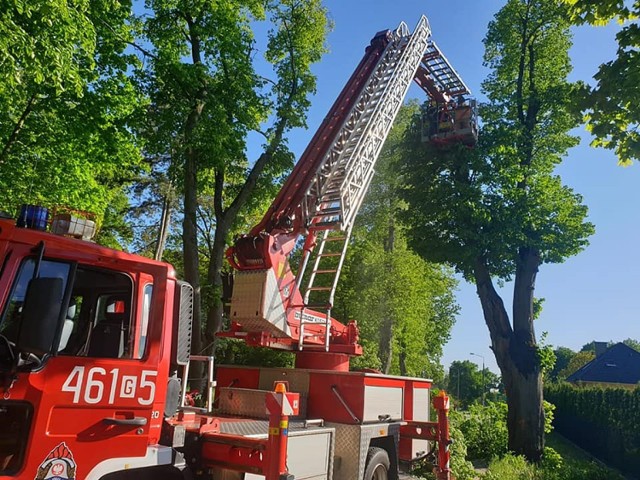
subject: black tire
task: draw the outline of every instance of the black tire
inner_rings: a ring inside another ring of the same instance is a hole
[[[377,447],[371,447],[368,451],[365,470],[363,480],[388,480],[389,478],[390,462],[388,453],[384,449]]]

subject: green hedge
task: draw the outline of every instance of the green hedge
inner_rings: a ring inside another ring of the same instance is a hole
[[[640,475],[640,388],[633,389],[590,387],[575,387],[569,383],[545,385],[545,398],[556,406],[554,426],[560,433],[604,461],[625,471]]]

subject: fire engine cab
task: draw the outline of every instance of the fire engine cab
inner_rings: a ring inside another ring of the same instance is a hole
[[[102,247],[88,240],[96,229],[92,221],[72,214],[53,215],[42,207],[24,206],[17,219],[0,217],[0,479],[77,479],[104,480],[172,478],[251,479],[281,480],[306,479],[365,480],[397,478],[399,464],[429,458],[439,480],[449,479],[448,399],[443,393],[431,399],[431,380],[349,371],[349,357],[361,354],[355,323],[342,324],[331,315],[334,294],[354,219],[372,177],[375,162],[411,82],[415,80],[428,92],[449,88],[439,80],[457,75],[438,55],[426,17],[422,18],[412,33],[403,22],[396,30],[379,32],[261,223],[228,250],[227,259],[237,269],[230,312],[231,330],[222,334],[256,345],[296,352],[296,369],[215,365],[212,357],[191,355],[192,287],[179,279],[169,264]],[[186,401],[190,365],[194,361],[208,362],[208,394],[206,407],[194,407]],[[294,274],[288,256],[298,243],[304,244],[301,264]],[[438,418],[429,418],[431,402]]]

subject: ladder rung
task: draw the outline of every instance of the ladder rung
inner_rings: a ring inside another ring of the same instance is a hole
[[[335,273],[338,271],[335,269],[331,269],[327,270],[316,270],[311,273],[318,274],[326,274]]]
[[[312,224],[309,228],[310,231],[337,230],[335,227],[340,225],[340,224],[339,220],[334,222],[319,222]]]
[[[328,208],[319,210],[313,215],[316,216],[322,216],[333,215],[342,213],[342,208],[340,207],[337,207],[333,208]]]
[[[346,237],[342,236],[338,237],[328,237],[324,239],[325,242],[330,241],[342,241],[346,240]]]
[[[323,304],[317,303],[319,304],[306,304],[305,307],[306,308],[314,310],[317,309],[329,309],[333,307],[327,303],[321,303]]]
[[[317,255],[320,257],[338,257],[342,255],[342,253],[340,252],[337,252],[333,253],[324,253]]]
[[[303,343],[304,349],[304,350],[319,351],[327,351],[324,345],[311,343]]]
[[[331,287],[311,287],[306,290],[308,291],[329,291],[333,288]]]

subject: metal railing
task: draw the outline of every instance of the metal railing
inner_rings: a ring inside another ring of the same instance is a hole
[[[200,361],[208,363],[207,388],[207,394],[206,409],[205,407],[206,412],[211,413],[213,409],[214,391],[216,384],[214,377],[214,356],[190,355],[190,360],[184,367],[183,372],[182,397],[179,405],[183,408],[192,408],[200,410],[200,408],[187,405],[185,405],[189,380],[189,373],[191,361]]]

